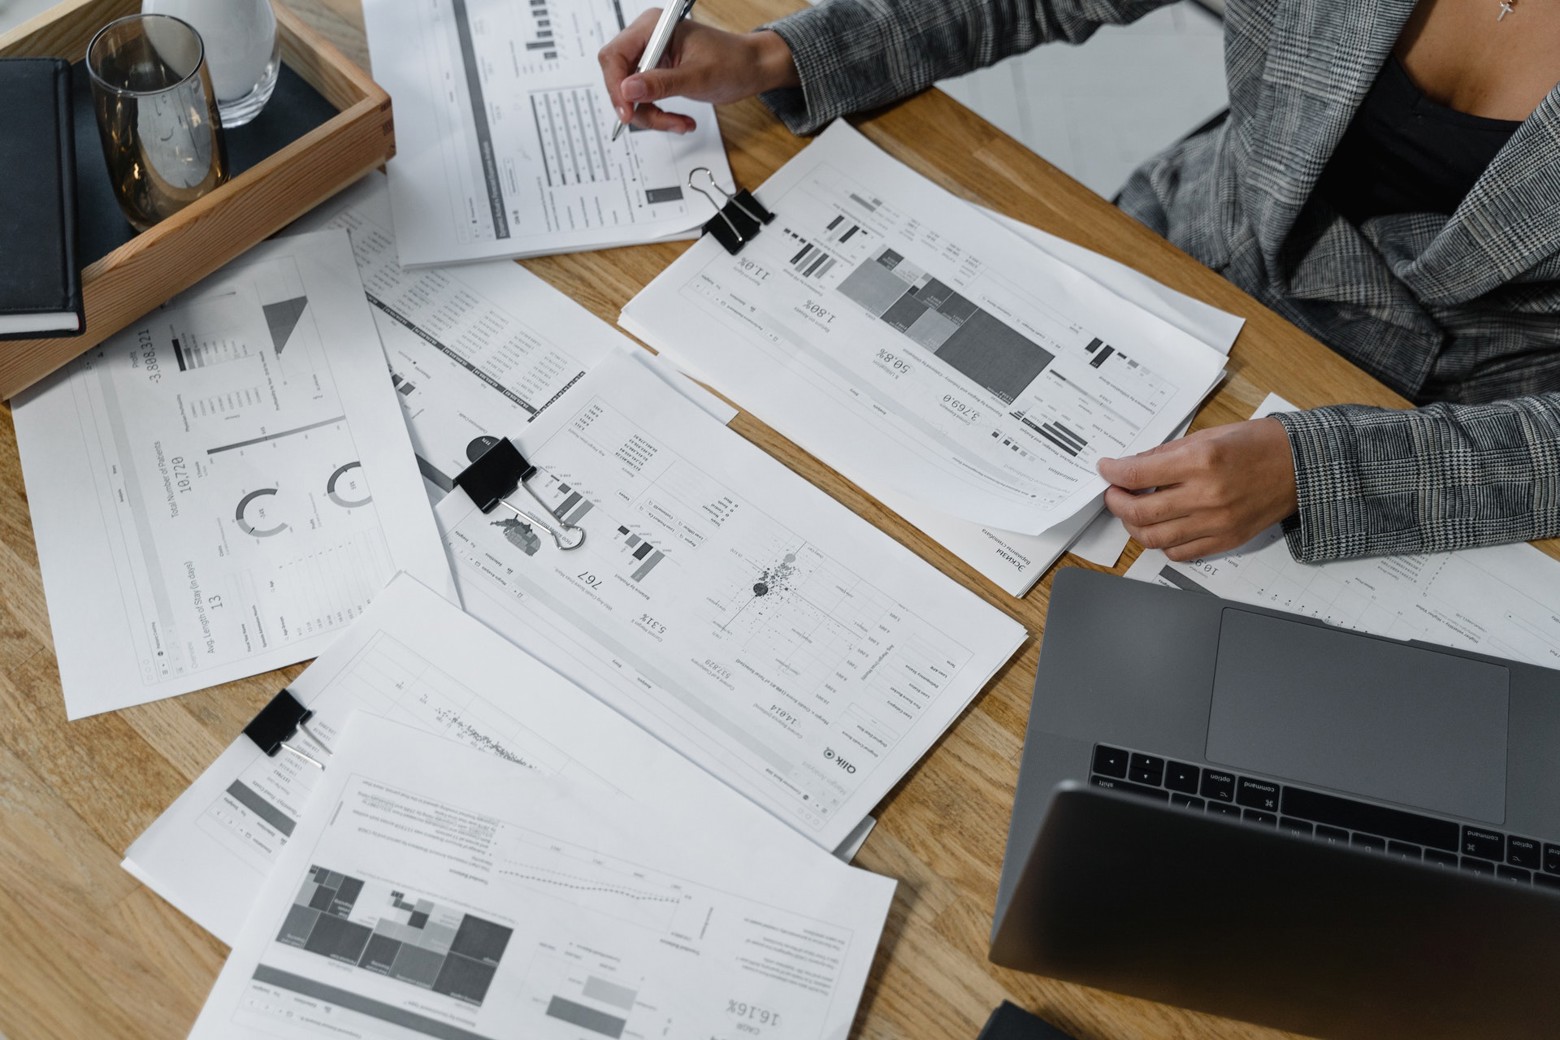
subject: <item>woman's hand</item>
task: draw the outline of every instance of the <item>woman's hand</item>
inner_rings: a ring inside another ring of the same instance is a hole
[[[635,71],[660,13],[658,9],[645,11],[597,54],[608,92],[619,120],[643,128],[685,133],[694,129],[696,121],[685,115],[664,111],[654,103],[669,97],[682,97],[718,104],[734,102],[769,90],[800,85],[788,45],[771,30],[744,34],[730,33],[686,19],[679,24],[658,68],[640,74]]]
[[[1129,533],[1144,547],[1162,549],[1172,560],[1183,561],[1236,548],[1298,509],[1295,471],[1287,436],[1277,419],[1267,418],[1204,429],[1134,456],[1099,460],[1098,472],[1113,484],[1105,493],[1106,508],[1123,521]]]

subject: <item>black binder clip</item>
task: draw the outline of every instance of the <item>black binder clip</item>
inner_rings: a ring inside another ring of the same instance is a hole
[[[490,513],[495,506],[501,504],[532,525],[548,532],[559,549],[567,551],[577,548],[584,542],[586,533],[583,527],[569,524],[554,516],[549,508],[526,482],[537,471],[508,438],[500,438],[455,478],[453,483],[464,491],[483,513]],[[546,515],[555,519],[555,523],[540,518],[507,502],[507,496],[523,486]]]
[[[688,179],[689,187],[705,197],[717,211],[716,216],[702,226],[701,232],[712,234],[730,254],[736,255],[747,242],[758,234],[761,227],[774,219],[774,215],[766,209],[744,188],[733,194],[725,191],[715,180],[709,168],[701,166],[691,170]],[[724,205],[718,204],[708,191],[694,183],[695,177],[702,173],[711,188],[727,200]]]
[[[333,754],[329,746],[307,726],[307,721],[315,715],[293,696],[287,688],[283,688],[254,718],[242,731],[269,757],[275,757],[278,751],[284,749],[324,771],[325,765],[317,759],[287,742],[300,731],[328,755]]]

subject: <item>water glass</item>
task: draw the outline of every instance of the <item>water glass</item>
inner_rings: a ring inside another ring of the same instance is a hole
[[[184,21],[164,15],[137,14],[114,20],[97,33],[88,46],[86,58],[100,138],[116,198],[130,225],[143,232],[227,181],[228,169],[222,128],[199,34]]]
[[[143,0],[142,12],[172,15],[186,21],[201,34],[223,124],[228,130],[247,124],[260,113],[275,89],[280,66],[280,46],[275,15],[270,0]]]

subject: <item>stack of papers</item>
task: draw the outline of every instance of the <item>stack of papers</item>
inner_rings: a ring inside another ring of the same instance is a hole
[[[388,163],[400,256],[404,266],[550,254],[688,237],[715,213],[710,202],[689,188],[689,174],[702,166],[723,186],[731,181],[712,105],[674,100],[661,106],[697,119],[697,129],[686,135],[630,131],[610,140],[617,123],[595,56],[625,25],[654,4],[642,0],[442,0],[412,4],[399,0],[368,0],[362,5],[375,77],[394,98],[398,155]]]
[[[507,780],[493,787],[500,794],[533,776],[554,780],[577,792],[592,792],[611,813],[618,804],[641,814],[664,812],[705,821],[714,832],[744,833],[784,848],[810,844],[750,804],[689,760],[405,575],[398,577],[353,626],[292,683],[290,692],[315,712],[309,728],[334,751],[323,772],[285,753],[271,758],[240,736],[127,851],[124,867],[228,945],[236,945],[263,889],[321,801],[318,792],[326,778],[343,770],[341,740],[354,714],[378,716],[438,738],[431,753],[402,760],[402,780],[413,780],[422,764],[439,769],[461,744],[503,764]],[[839,862],[818,849],[809,859],[829,872]],[[302,735],[297,744],[319,753]]]
[[[352,722],[323,791],[267,883],[190,1036],[197,1038],[438,1037],[456,1040],[528,1040],[536,1037],[715,1036],[761,1025],[764,1037],[833,1040],[850,1028],[894,888],[892,881],[847,867],[794,839],[766,833],[752,813],[699,811],[671,802],[644,807],[615,803],[585,785],[518,773],[514,766],[381,719]]]
[[[1021,595],[1092,517],[1106,484],[1094,471],[1097,459],[1142,451],[1176,434],[1222,374],[1228,322],[1211,322],[1223,351],[1186,329],[1209,327],[1208,315],[1113,272],[1113,282],[1157,298],[1157,307],[1141,307],[1054,256],[1055,239],[1037,245],[883,155],[848,125],[838,122],[769,180],[759,194],[778,219],[734,257],[707,240],[696,244],[627,305],[620,323],[696,376],[711,383],[934,535],[1006,590]],[[1159,314],[1185,313],[1174,323]]]
[[[403,575],[292,687],[316,713],[310,727],[334,749],[323,772],[286,756],[272,760],[241,738],[131,848],[125,866],[234,948],[192,1036],[314,1036],[324,1027],[358,1036],[532,1037],[573,1026],[616,1035],[672,1035],[684,1027],[708,1033],[732,1013],[714,994],[736,993],[786,1026],[773,1035],[810,1038],[842,1035],[852,1019],[894,888],[893,882],[846,866],[770,819],[671,750]]]

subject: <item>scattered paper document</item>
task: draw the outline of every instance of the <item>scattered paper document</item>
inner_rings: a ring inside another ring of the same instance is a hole
[[[699,127],[687,135],[632,131],[610,139],[617,122],[596,60],[599,49],[651,3],[634,0],[531,0],[527,5],[493,0],[367,0],[362,7],[375,77],[394,98],[398,154],[388,165],[400,257],[405,266],[548,254],[689,236],[713,214],[712,205],[687,186],[691,170],[707,167],[721,184],[731,183],[712,105],[674,100],[661,105],[696,118]]]
[[[1311,564],[1294,561],[1276,525],[1237,551],[1186,562],[1172,562],[1159,550],[1146,550],[1126,573],[1129,577],[1306,615],[1336,625],[1398,639],[1414,639],[1560,669],[1560,563],[1532,546],[1521,544],[1429,554],[1389,556]],[[1253,417],[1291,409],[1295,406],[1270,395]]]
[[[386,177],[376,171],[291,226],[294,232],[337,227],[349,232],[358,266],[412,439],[419,467],[436,501],[453,487],[452,479],[505,431],[519,428],[562,399],[587,371],[613,353],[632,353],[725,423],[735,411],[517,263],[502,260],[408,271],[398,264]]]
[[[313,657],[364,608],[398,569],[452,595],[449,572],[344,232],[333,231],[266,242],[19,397],[14,414],[68,716],[76,718],[204,688]]]
[[[403,574],[396,578],[357,621],[288,687],[295,697],[316,713],[308,726],[333,748],[347,717],[356,710],[391,718],[487,752],[517,766],[594,785],[645,805],[666,802],[706,811],[712,828],[727,816],[753,812],[742,797],[717,784],[678,753]],[[123,867],[203,927],[231,946],[267,875],[300,824],[321,772],[285,751],[270,759],[242,734],[128,849]],[[302,733],[294,743],[319,754]]]
[[[838,1040],[851,1026],[892,898],[894,881],[843,865],[753,809],[710,817],[706,798],[630,804],[589,783],[538,774],[386,719],[359,714],[349,725],[317,797],[278,861],[191,1033],[192,1038],[311,1038],[327,1035],[383,1040],[430,1036],[463,1040],[532,1040],[543,1037],[762,1037],[777,1040]]]
[[[586,529],[581,548],[563,552],[545,534],[500,509],[483,515],[463,493],[448,495],[436,509],[466,610],[593,693],[826,848],[835,848],[939,736],[1024,640],[1023,626],[982,601],[626,360],[612,359],[591,372],[566,407],[551,409],[514,438],[538,472],[528,483],[558,519]]]
[[[1097,458],[1134,452],[1161,442],[1186,420],[1223,368],[1221,354],[1141,309],[1121,307],[1120,298],[885,155],[845,123],[836,123],[770,179],[759,194],[778,218],[734,257],[709,241],[698,242],[627,305],[620,323],[868,489],[888,487],[944,513],[1000,529],[1035,535],[1076,514],[1106,487],[1094,469]]]

